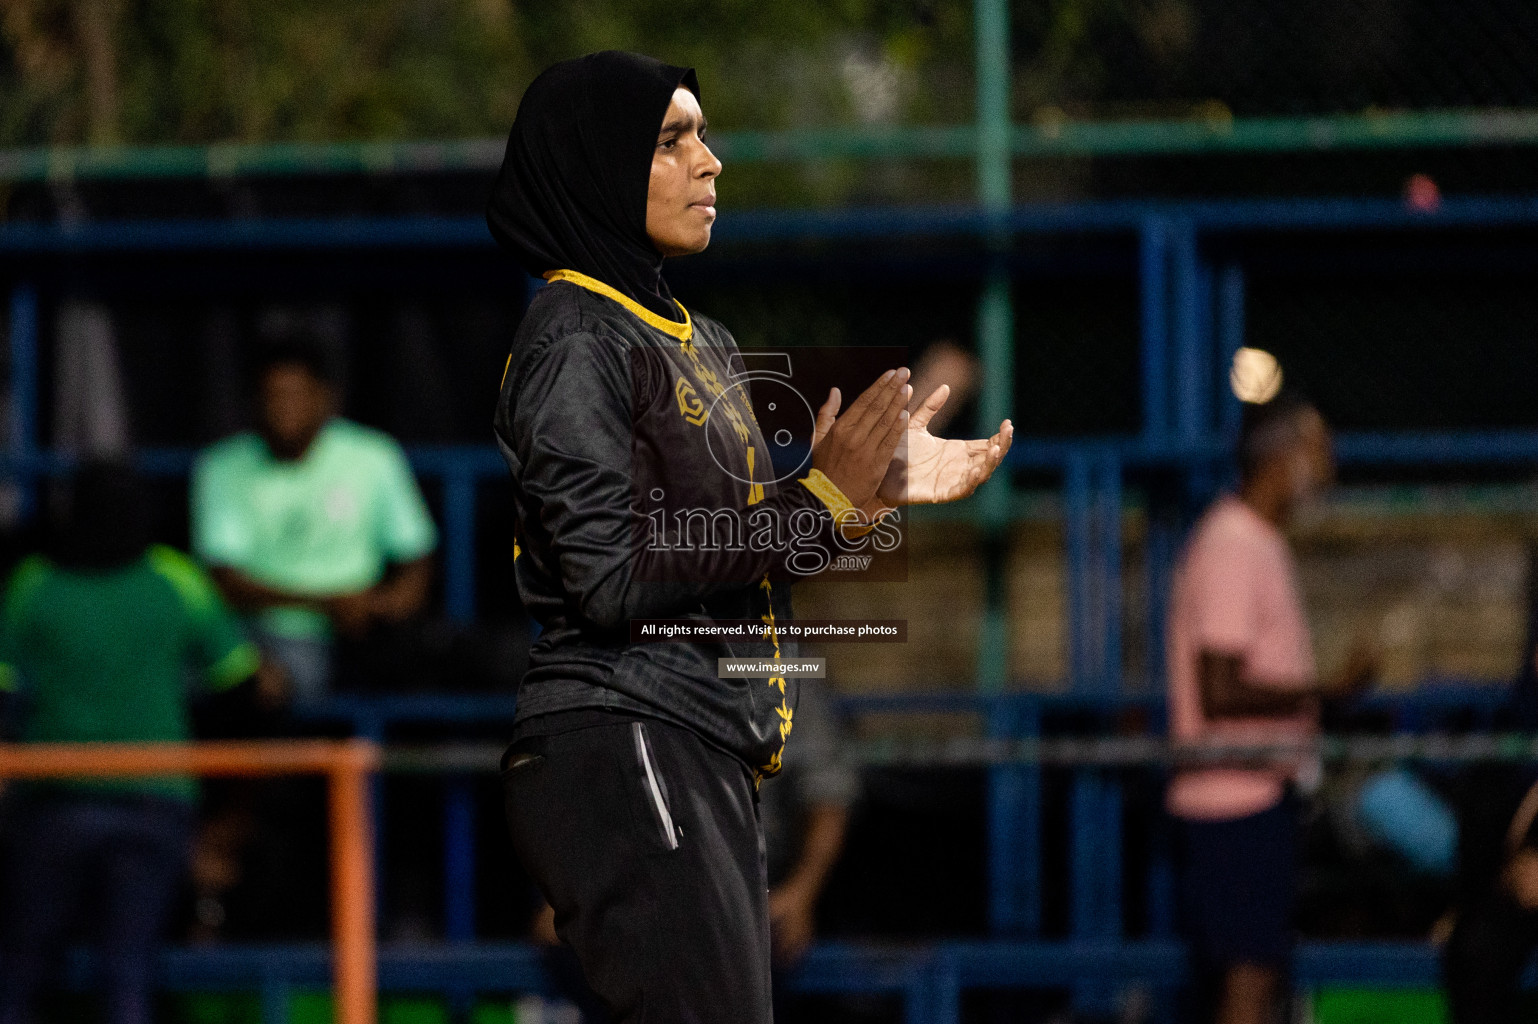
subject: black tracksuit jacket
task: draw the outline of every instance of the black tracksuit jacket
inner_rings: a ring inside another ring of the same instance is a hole
[[[794,679],[719,678],[717,657],[792,658],[797,648],[776,626],[791,617],[790,582],[833,548],[834,513],[849,506],[841,492],[817,470],[774,484],[763,471],[768,450],[753,413],[747,386],[732,384],[737,344],[724,328],[703,316],[675,325],[583,275],[563,272],[537,293],[514,338],[494,421],[499,446],[511,470],[517,521],[515,571],[520,597],[542,628],[518,694],[518,719],[580,708],[606,708],[655,717],[681,725],[738,758],[759,777],[777,772],[795,706]],[[631,642],[631,619],[761,620],[760,639],[709,642]],[[785,543],[703,543],[702,519],[694,519],[695,549],[679,550],[676,511],[722,512],[759,525],[777,520]]]

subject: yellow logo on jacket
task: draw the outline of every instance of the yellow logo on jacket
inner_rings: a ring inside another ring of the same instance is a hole
[[[697,426],[703,424],[708,417],[709,411],[692,385],[681,375],[676,382],[675,391],[680,413],[687,422]]]
[[[739,384],[730,389],[734,393],[729,395],[716,374],[702,362],[698,349],[691,343],[685,341],[681,347],[690,360],[703,389],[712,397],[712,405],[707,407],[698,391],[685,375],[679,374],[674,390],[680,414],[691,425],[702,426],[718,406],[735,434],[744,445],[749,487],[747,504],[754,505],[765,498],[763,483],[755,482],[755,449],[751,443],[752,431],[737,404],[752,418],[751,400],[745,384]]]

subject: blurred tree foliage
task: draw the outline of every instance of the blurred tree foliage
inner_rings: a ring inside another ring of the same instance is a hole
[[[0,0],[0,145],[126,144],[394,139],[498,135],[507,129],[523,87],[541,67],[561,58],[603,48],[631,48],[697,67],[713,121],[736,129],[847,122],[963,119],[970,108],[970,2],[966,0],[820,0],[816,3],[733,0]]]
[[[952,124],[970,120],[973,105],[972,0],[0,0],[0,146],[378,140],[499,136],[507,130],[523,89],[538,70],[561,58],[608,47],[638,50],[699,69],[705,109],[720,130],[779,130],[859,124]],[[1538,5],[1529,0],[1011,0],[1014,116],[1048,126],[1069,118],[1148,117],[1201,118],[1397,109],[1538,106]],[[966,161],[811,161],[735,164],[723,180],[727,201],[790,204],[969,199],[973,173]],[[1017,164],[1016,199],[1046,199],[1103,191],[1093,160],[1060,158]],[[1132,176],[1115,190],[1146,191],[1148,181]]]

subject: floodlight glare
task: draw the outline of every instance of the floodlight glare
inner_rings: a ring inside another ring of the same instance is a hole
[[[1255,348],[1241,347],[1234,354],[1230,376],[1230,381],[1233,392],[1242,402],[1253,404],[1263,404],[1275,398],[1282,388],[1283,374],[1277,359],[1269,352]]]

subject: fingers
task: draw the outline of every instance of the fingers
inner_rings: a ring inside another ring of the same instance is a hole
[[[815,448],[832,427],[837,417],[841,402],[841,392],[835,387],[830,389],[828,398],[819,409],[815,418],[812,447]]]
[[[1000,430],[988,440],[983,462],[981,467],[982,475],[978,481],[979,485],[991,476],[994,470],[1001,464],[1011,447],[1013,436],[1013,427],[1011,422],[1007,419],[1001,423]]]
[[[863,443],[884,444],[884,434],[891,429],[900,412],[906,420],[906,407],[913,391],[907,381],[911,373],[906,367],[897,369],[886,381],[882,393],[878,394],[866,411],[863,424]]]
[[[898,445],[906,433],[910,418],[906,408],[899,408],[896,415],[892,417],[885,434],[881,436],[878,450],[883,464],[889,463]],[[905,400],[902,405],[907,405]]]
[[[871,406],[885,390],[887,385],[896,376],[897,370],[889,370],[858,396],[845,413],[843,418],[847,429],[851,429],[861,424]]]
[[[990,470],[1000,464],[1012,446],[1013,434],[1013,424],[1007,419],[1001,423],[1000,431],[993,436],[990,441],[993,448],[990,452]]]
[[[898,388],[890,404],[884,409],[872,428],[868,441],[876,443],[884,461],[888,461],[907,427],[909,417],[907,406],[911,397],[911,387],[905,384]]]
[[[892,461],[892,455],[905,434],[909,419],[907,407],[913,392],[906,366],[886,372],[860,395],[842,416],[837,415],[837,403],[832,393],[814,421],[814,435],[826,434],[826,442],[815,448],[814,464],[831,478],[859,508],[878,489]]]
[[[905,366],[885,374],[859,397],[845,417],[852,442],[857,446],[867,443],[872,435],[889,428],[891,419],[906,406],[911,389],[906,387],[910,372]]]
[[[945,404],[950,393],[949,385],[943,383],[933,391],[913,413],[910,419],[910,426],[920,429],[926,428],[930,420]]]
[[[1000,431],[986,441],[972,442],[971,457],[965,482],[958,497],[969,495],[989,479],[1004,459],[1012,443],[1013,425],[1008,419],[1001,423]]]

